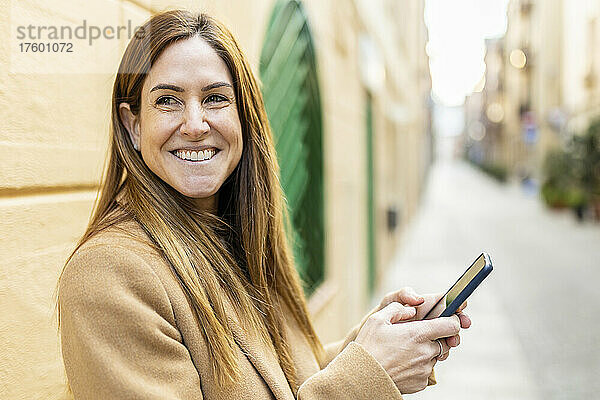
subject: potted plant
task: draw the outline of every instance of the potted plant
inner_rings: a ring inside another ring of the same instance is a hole
[[[591,122],[584,134],[574,136],[572,146],[572,151],[576,166],[575,171],[577,179],[582,187],[597,220],[600,220],[600,118]]]
[[[586,197],[582,195],[583,191],[577,186],[577,182],[574,165],[575,161],[570,152],[562,149],[558,149],[550,152],[546,157],[543,169],[545,178],[541,188],[541,194],[543,199],[548,206],[552,208],[581,207]]]

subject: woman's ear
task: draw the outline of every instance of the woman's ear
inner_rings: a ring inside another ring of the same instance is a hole
[[[128,103],[119,103],[119,112],[121,120],[125,126],[129,134],[131,140],[135,149],[139,152],[140,146],[139,121],[138,115],[133,114]]]

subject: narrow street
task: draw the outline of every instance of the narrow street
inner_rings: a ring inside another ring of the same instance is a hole
[[[410,395],[407,399],[596,399],[600,390],[600,301],[598,286],[600,275],[600,225],[589,222],[578,224],[570,212],[554,212],[546,209],[537,197],[525,194],[515,185],[501,185],[464,162],[447,159],[439,160],[432,168],[420,211],[410,223],[389,274],[379,295],[402,286],[411,286],[423,293],[444,291],[482,251],[488,251],[494,263],[494,271],[469,300],[467,312],[473,320],[472,328],[462,331],[461,344],[446,361],[436,364],[438,384],[418,394]]]

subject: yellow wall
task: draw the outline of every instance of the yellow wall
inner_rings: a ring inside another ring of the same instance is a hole
[[[114,23],[121,13],[127,13],[127,7],[119,2],[87,5],[84,12],[77,2],[66,2],[50,10],[45,2],[13,2],[2,4],[0,58],[1,102],[0,117],[4,127],[0,134],[0,257],[3,261],[0,274],[0,336],[3,342],[0,357],[0,399],[60,398],[64,388],[62,367],[53,315],[52,295],[61,266],[77,238],[82,233],[88,219],[102,165],[106,144],[111,74],[74,73],[65,75],[59,74],[59,59],[30,54],[19,54],[13,41],[16,24],[64,24],[79,20],[81,14],[91,14],[96,19]],[[65,68],[76,67],[75,61],[64,59]],[[32,55],[30,69],[22,62]],[[117,65],[118,54],[114,54],[111,64]]]
[[[0,257],[4,262],[0,270],[0,399],[64,399],[64,375],[53,315],[53,292],[64,261],[87,224],[102,169],[107,143],[111,92],[114,74],[128,38],[97,40],[91,47],[83,40],[73,42],[78,46],[72,54],[36,54],[19,52],[15,32],[18,25],[80,25],[83,19],[98,26],[140,24],[154,12],[176,7],[207,11],[229,25],[256,69],[273,0],[183,1],[112,0],[46,2],[41,0],[3,1],[0,19],[0,115],[3,125],[0,135]],[[358,12],[357,1],[304,1],[314,35],[322,96],[324,122],[327,280],[310,300],[318,331],[325,342],[337,338],[359,319],[368,306],[366,287],[366,222],[365,89],[359,78],[357,39],[359,33],[370,29],[369,21]],[[404,222],[416,210],[424,165],[424,114],[421,107],[429,90],[424,51],[417,43],[424,45],[422,21],[417,20],[397,34],[402,40],[404,66],[386,78],[390,90],[375,96],[376,104],[383,105],[392,100],[408,108],[408,120],[399,122],[383,107],[377,111],[376,131],[377,149],[384,149],[391,144],[392,150],[377,161],[378,188],[377,206],[379,246],[378,258],[384,268],[392,257],[401,229],[389,236],[385,230],[385,206],[398,200]],[[408,21],[422,16],[423,1],[419,1],[405,16]],[[387,55],[388,69],[397,68],[398,58],[393,53]]]

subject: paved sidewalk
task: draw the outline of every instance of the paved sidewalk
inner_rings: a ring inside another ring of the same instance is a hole
[[[525,358],[524,352],[514,328],[515,323],[503,305],[503,290],[494,279],[494,275],[502,274],[502,257],[495,259],[493,249],[480,247],[488,242],[482,239],[487,237],[486,232],[495,229],[492,216],[483,220],[479,217],[489,209],[489,203],[501,201],[507,189],[496,184],[467,165],[460,162],[440,161],[433,168],[421,208],[406,231],[393,266],[384,280],[385,283],[375,298],[374,303],[384,293],[405,286],[411,286],[421,293],[432,293],[446,290],[482,250],[489,251],[497,268],[471,297],[467,311],[473,321],[472,327],[461,334],[461,345],[452,352],[448,360],[436,364],[436,375],[438,384],[416,394],[404,396],[408,399],[457,400],[479,399],[486,400],[529,400],[542,398],[534,381],[534,374]]]

